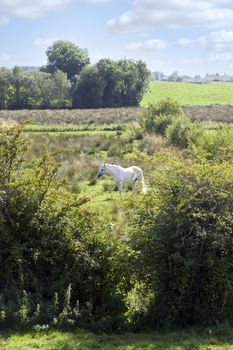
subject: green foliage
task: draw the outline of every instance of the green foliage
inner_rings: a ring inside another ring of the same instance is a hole
[[[81,49],[77,46],[71,42],[59,40],[55,42],[48,48],[46,52],[48,60],[47,66],[42,69],[50,73],[55,73],[58,69],[67,74],[68,79],[74,79],[75,75],[79,75],[81,71],[86,65],[90,63],[87,50],[85,49]]]
[[[149,77],[149,72],[145,64],[141,61],[135,62],[131,60],[125,60],[113,61],[109,59],[102,59],[95,65],[84,69],[77,80],[73,97],[73,106],[80,108],[89,108],[108,107],[137,106],[142,98],[147,86]]]
[[[166,98],[158,101],[157,103],[153,104],[152,104],[148,107],[151,108],[151,113],[154,115],[171,115],[175,116],[181,114],[182,114],[182,109],[180,105],[177,101],[170,98]]]
[[[71,86],[70,82],[67,78],[66,74],[58,70],[53,74],[37,71],[25,72],[18,67],[14,67],[13,70],[4,69],[0,70],[0,80],[1,84],[0,93],[0,105],[1,109],[17,109],[60,108],[69,107],[71,103]]]
[[[166,137],[167,139],[169,144],[176,146],[180,148],[187,148],[187,147],[189,143],[189,134],[191,127],[192,124],[189,118],[185,116],[179,116],[174,118],[171,124],[166,128]]]
[[[105,86],[105,82],[103,78],[97,68],[97,66],[90,66],[83,69],[76,81],[76,84],[74,89],[73,98],[73,107],[84,108],[95,108],[102,107],[103,103],[102,101],[104,88]]]
[[[12,95],[11,88],[12,72],[8,69],[4,68],[0,68],[0,110],[5,109],[8,107],[9,99],[11,99]]]
[[[197,152],[203,156],[208,159],[230,160],[233,152],[230,152],[230,148],[233,147],[233,129],[230,125],[214,130],[207,130],[196,140],[195,144],[195,148]]]
[[[105,230],[97,216],[97,212],[81,207],[87,200],[72,193],[63,188],[57,176],[57,164],[50,155],[45,154],[43,158],[35,161],[27,162],[27,155],[20,128],[1,130],[0,155],[0,243],[1,251],[0,258],[1,322],[4,326],[19,327],[29,327],[35,324],[43,324],[63,326],[78,324],[87,324],[92,320],[93,324],[101,324],[101,327],[119,327],[121,320],[117,315],[122,313],[123,301],[117,290],[116,276],[112,273],[111,256],[113,249],[112,241],[104,238]],[[115,316],[109,321],[109,315]]]
[[[145,64],[141,61],[124,60],[114,61],[103,59],[99,61],[96,65],[88,66],[89,60],[86,50],[80,49],[70,42],[57,41],[47,50],[48,60],[48,65],[37,70],[25,72],[18,67],[14,67],[13,70],[1,68],[0,73],[0,105],[1,109],[26,109],[67,108],[71,107],[78,108],[122,107],[123,106],[138,106],[144,94],[148,84],[149,72]]]
[[[138,208],[131,239],[131,246],[134,250],[134,266],[136,278],[142,282],[154,297],[144,315],[148,322],[157,325],[166,325],[214,324],[228,320],[233,323],[231,308],[233,304],[232,290],[233,286],[232,268],[233,224],[233,169],[232,164],[226,163],[219,165],[210,163],[192,164],[171,161],[166,163],[157,174],[154,180],[155,184],[151,192]]]
[[[172,122],[174,117],[182,114],[182,110],[180,106],[177,102],[170,99],[164,99],[159,101],[155,104],[149,104],[147,111],[146,111],[142,117],[142,124],[145,130],[149,133],[158,133],[165,136],[165,132],[167,128]]]

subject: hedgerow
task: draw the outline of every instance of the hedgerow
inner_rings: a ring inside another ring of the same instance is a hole
[[[214,324],[226,321],[233,322],[232,312],[233,300],[233,277],[232,273],[233,263],[233,167],[231,163],[217,164],[209,163],[189,164],[191,162],[169,161],[155,174],[154,185],[145,200],[137,206],[137,214],[133,221],[133,226],[130,244],[134,252],[133,267],[134,271],[133,278],[140,282],[141,287],[138,291],[139,295],[145,295],[146,289],[148,298],[142,297],[143,303],[135,314],[134,319],[148,324],[160,326],[204,324]]]

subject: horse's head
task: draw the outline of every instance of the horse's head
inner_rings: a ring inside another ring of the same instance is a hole
[[[99,179],[101,177],[106,173],[106,165],[104,164],[102,164],[99,169],[97,177],[98,175]]]

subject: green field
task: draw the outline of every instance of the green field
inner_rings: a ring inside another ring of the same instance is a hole
[[[153,81],[149,84],[149,88],[142,101],[141,106],[146,106],[150,103],[154,103],[163,98],[169,97],[176,100],[183,105],[204,105],[219,104],[224,105],[233,104],[233,83],[222,83],[218,82],[214,83],[199,84],[195,83],[184,83]]]

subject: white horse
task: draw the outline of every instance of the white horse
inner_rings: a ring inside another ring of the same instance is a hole
[[[105,173],[108,173],[112,175],[117,185],[117,186],[121,196],[122,194],[123,186],[124,182],[131,182],[132,186],[132,190],[134,193],[135,189],[136,181],[139,180],[142,186],[142,193],[146,193],[147,189],[144,181],[144,177],[142,169],[136,166],[132,166],[130,167],[124,168],[118,165],[104,164],[102,164],[99,169],[98,173],[98,177],[102,177]]]

